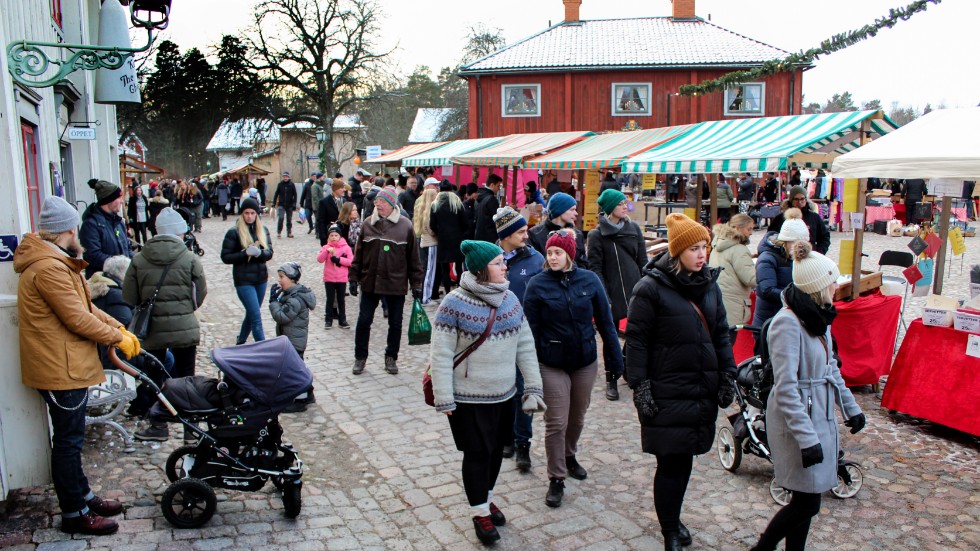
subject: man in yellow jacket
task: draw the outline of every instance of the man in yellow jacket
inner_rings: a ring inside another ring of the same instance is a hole
[[[40,213],[37,234],[26,234],[14,254],[14,270],[20,274],[18,289],[19,340],[23,384],[38,390],[48,407],[52,432],[52,477],[62,513],[61,529],[66,532],[94,535],[112,534],[119,525],[109,517],[123,512],[119,502],[102,499],[94,495],[83,472],[81,458],[84,435],[88,387],[106,381],[97,348],[98,344],[117,346],[129,358],[139,353],[139,341],[117,322],[92,304],[88,287],[82,274],[88,263],[81,259],[83,250],[78,237],[79,216],[76,209],[59,197],[47,197]]]

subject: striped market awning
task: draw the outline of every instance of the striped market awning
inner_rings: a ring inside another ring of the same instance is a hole
[[[573,143],[585,137],[595,135],[589,131],[572,132],[523,134],[514,134],[506,137],[499,143],[470,152],[452,157],[452,163],[467,166],[519,166],[526,158],[546,153],[553,150]]]
[[[632,155],[636,155],[684,134],[692,129],[695,125],[681,125],[669,127],[645,130],[612,133],[592,136],[568,146],[522,163],[522,168],[539,169],[598,169],[619,168],[622,162]]]
[[[759,172],[787,170],[793,163],[803,166],[829,168],[836,157],[859,147],[861,122],[870,119],[870,137],[881,136],[898,127],[880,111],[859,111],[819,114],[756,118],[704,122],[681,137],[629,158],[623,164],[623,173],[700,173]]]
[[[494,145],[502,141],[505,137],[491,138],[467,139],[453,141],[431,150],[403,159],[402,165],[408,167],[443,166],[450,165],[452,157],[472,152],[476,150]]]
[[[398,164],[405,158],[425,152],[446,144],[448,142],[430,142],[432,143],[410,144],[381,156],[364,162],[368,163],[387,164]]]

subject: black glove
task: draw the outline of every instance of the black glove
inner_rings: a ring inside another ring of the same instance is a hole
[[[732,402],[734,398],[734,378],[728,373],[724,371],[721,375],[720,385],[718,390],[717,399],[718,406],[721,408],[727,408]]]
[[[422,290],[417,288],[413,288],[411,291],[413,298],[417,300],[421,300],[423,295],[422,294]]]
[[[358,283],[356,282],[350,282],[349,287],[349,289],[351,296],[357,296],[358,294]]]
[[[850,433],[855,434],[861,431],[866,425],[866,418],[863,413],[859,413],[853,416],[844,422],[844,426],[850,427]]]
[[[270,288],[270,303],[274,302],[278,302],[282,292],[281,287],[277,284],[273,284]]]
[[[653,400],[651,387],[649,379],[645,379],[634,387],[633,399],[634,403],[640,416],[641,422],[644,417],[653,417],[658,413],[659,409]]]
[[[824,459],[822,447],[819,443],[815,445],[801,450],[802,466],[806,468],[822,463]]]
[[[339,257],[335,256],[333,256],[329,259],[338,267],[340,267],[341,266],[341,262]]]

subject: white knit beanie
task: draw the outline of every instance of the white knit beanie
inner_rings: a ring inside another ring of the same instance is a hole
[[[809,228],[803,220],[797,219],[791,219],[785,221],[781,227],[778,235],[777,240],[785,242],[802,241],[809,241]]]
[[[808,293],[816,293],[821,291],[837,281],[840,275],[837,265],[831,260],[822,254],[812,251],[812,247],[808,241],[802,240],[792,245],[793,270],[792,274],[793,284],[802,291]]]

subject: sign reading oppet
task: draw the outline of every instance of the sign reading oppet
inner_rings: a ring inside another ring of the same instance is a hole
[[[73,127],[68,129],[67,133],[70,140],[96,140],[96,129],[83,127]]]

